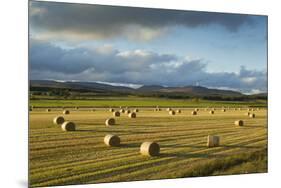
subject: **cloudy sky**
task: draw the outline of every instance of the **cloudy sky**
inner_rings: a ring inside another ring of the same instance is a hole
[[[30,48],[29,52],[30,74],[31,79],[71,80],[82,81],[93,81],[115,83],[130,84],[130,86],[147,85],[180,86],[199,85],[211,88],[231,89],[246,93],[253,93],[266,92],[267,88],[267,18],[263,16],[186,11],[119,7],[108,6],[38,2],[32,1],[30,5],[29,19],[30,29]]]

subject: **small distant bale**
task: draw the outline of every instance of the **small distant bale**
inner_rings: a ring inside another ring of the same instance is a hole
[[[126,111],[124,109],[120,109],[119,111],[120,113],[124,113]]]
[[[220,138],[219,136],[208,135],[207,140],[207,147],[218,147],[219,146]]]
[[[181,113],[181,110],[179,109],[175,112],[180,113]]]
[[[171,111],[171,108],[167,108],[166,111]]]
[[[140,152],[142,155],[151,156],[158,156],[160,152],[160,148],[159,144],[158,144],[155,142],[146,142],[142,143],[140,148]]]
[[[108,146],[119,146],[121,141],[119,137],[116,135],[109,134],[105,136],[104,139],[104,143]]]
[[[120,112],[119,111],[115,111],[114,113],[113,111],[113,116],[116,117],[120,117]]]
[[[63,114],[68,115],[66,114],[70,114],[70,111],[69,110],[65,110],[64,109]]]
[[[172,111],[169,111],[170,116],[171,115],[175,115],[175,111],[174,110],[170,110]]]
[[[225,112],[227,110],[223,109],[222,108],[222,112]]]
[[[243,126],[244,124],[245,123],[241,120],[237,120],[233,123],[238,126]]]
[[[255,118],[256,117],[255,114],[249,114],[250,119],[251,118]]]
[[[110,108],[109,110],[110,112],[114,112],[114,109]]]
[[[197,111],[193,111],[192,110],[191,115],[197,115]]]
[[[154,111],[159,111],[159,109],[157,108],[155,108]]]
[[[110,126],[115,124],[115,119],[114,118],[110,118],[105,121],[106,126]]]
[[[238,108],[239,111],[241,111],[241,108]]]
[[[158,108],[158,111],[162,111],[162,109],[160,108]]]
[[[199,111],[199,109],[197,108],[195,108],[194,111]]]
[[[130,110],[126,110],[125,112],[126,114],[130,114],[132,112]]]
[[[50,112],[52,110],[50,109],[46,109],[46,112]]]
[[[214,114],[214,111],[212,110],[208,113],[213,114]]]
[[[128,117],[131,118],[136,118],[136,114],[137,113],[133,112],[129,114]]]
[[[79,107],[74,108],[77,110],[79,110]]]
[[[217,108],[212,108],[213,111],[217,110],[215,109]]]
[[[62,125],[60,124],[64,123],[65,120],[64,119],[62,116],[58,116],[53,119],[53,123],[56,125]]]
[[[139,112],[139,109],[134,109],[135,114],[136,113]]]
[[[248,116],[250,115],[250,112],[246,112],[245,115]]]
[[[64,122],[61,126],[63,131],[75,131],[76,130],[76,126],[73,122],[69,122],[68,121]]]

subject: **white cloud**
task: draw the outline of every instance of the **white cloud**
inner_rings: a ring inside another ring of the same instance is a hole
[[[246,77],[242,78],[242,81],[245,83],[249,84],[253,83],[258,79],[255,77]]]

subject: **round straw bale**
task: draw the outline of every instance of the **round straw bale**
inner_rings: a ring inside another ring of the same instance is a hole
[[[197,108],[195,108],[194,111],[199,111],[199,109]]]
[[[223,109],[222,108],[222,112],[225,112],[227,110]]]
[[[139,109],[134,109],[134,112],[137,112],[135,113],[139,112]]]
[[[120,112],[119,111],[115,111],[114,113],[113,111],[113,116],[116,117],[120,117]]]
[[[170,116],[171,115],[175,115],[175,111],[174,110],[170,110],[172,111],[169,111]]]
[[[233,123],[238,126],[243,126],[244,124],[245,123],[241,120],[237,120]]]
[[[159,109],[157,108],[155,108],[154,111],[159,111]]]
[[[191,114],[192,115],[197,115],[197,112],[196,111],[192,111]]]
[[[215,147],[219,146],[220,138],[221,137],[217,136],[208,135],[207,140],[207,147]]]
[[[126,114],[130,114],[132,112],[130,110],[126,110],[125,112]]]
[[[249,114],[250,119],[251,118],[255,118],[255,114]]]
[[[65,115],[70,114],[70,111],[69,110],[65,110],[64,109],[63,114],[67,114]]]
[[[155,156],[159,155],[160,151],[160,147],[159,144],[158,144],[155,142],[145,142],[143,143],[142,143],[140,148],[140,152],[142,155],[151,156]]]
[[[162,111],[162,109],[160,108],[158,108],[158,111]]]
[[[50,112],[51,110],[50,109],[46,109],[46,112]]]
[[[63,123],[64,123],[64,118],[62,116],[58,116],[53,119],[54,124],[59,125]]]
[[[245,115],[248,116],[250,115],[250,112],[246,112]]]
[[[76,125],[72,122],[69,122],[68,121],[64,122],[61,126],[63,131],[75,131],[75,129]]]
[[[110,112],[114,112],[114,109],[110,108],[109,110]]]
[[[213,114],[214,114],[214,111],[212,110],[208,113]]]
[[[105,136],[104,139],[104,143],[108,146],[119,146],[120,144],[120,138],[116,135],[109,134]]]
[[[131,118],[136,118],[136,114],[137,113],[133,112],[129,114],[128,117]]]
[[[166,111],[171,111],[171,108],[167,108]]]
[[[114,118],[110,118],[105,121],[106,126],[110,126],[115,124],[115,119]]]
[[[79,107],[74,108],[77,110],[79,110]]]
[[[175,112],[180,113],[181,113],[181,110],[179,109]]]
[[[119,111],[120,113],[124,113],[126,111],[124,109],[120,109]]]

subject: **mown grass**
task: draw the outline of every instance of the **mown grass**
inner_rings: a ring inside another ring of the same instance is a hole
[[[191,109],[182,109],[182,113],[171,116],[164,110],[160,112],[155,112],[151,109],[141,107],[136,119],[131,119],[123,114],[117,119],[117,126],[107,127],[104,124],[105,119],[113,115],[106,109],[97,109],[93,112],[89,109],[71,110],[69,115],[64,115],[65,118],[77,124],[77,132],[63,132],[59,126],[53,125],[52,120],[57,115],[62,115],[62,109],[54,109],[50,112],[45,112],[45,109],[38,108],[30,112],[30,129],[29,142],[30,174],[29,173],[31,187],[58,185],[63,185],[110,182],[145,180],[156,179],[188,177],[255,172],[267,172],[267,114],[265,109],[253,112],[257,115],[253,120],[243,114],[247,111],[230,109],[225,112],[216,109],[214,116],[200,108],[197,116],[190,115]],[[154,140],[161,145],[161,155],[156,157],[146,157],[139,154],[139,147],[142,142]],[[103,143],[103,139],[106,134],[117,134],[121,139],[121,147],[108,147]],[[221,146],[214,148],[206,148],[206,137],[210,133],[221,137]],[[238,119],[244,120],[246,126],[242,127],[234,126],[234,121]]]

